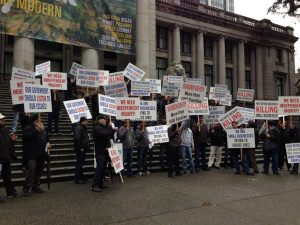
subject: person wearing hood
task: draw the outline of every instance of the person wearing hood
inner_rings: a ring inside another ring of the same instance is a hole
[[[150,171],[148,171],[147,164],[147,157],[149,149],[149,143],[148,134],[145,128],[145,122],[141,121],[139,125],[138,124],[137,129],[135,132],[135,136],[136,144],[138,155],[138,175],[141,176],[146,175],[150,175]]]

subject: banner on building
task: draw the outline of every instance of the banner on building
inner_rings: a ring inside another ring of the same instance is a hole
[[[228,129],[226,130],[227,136],[227,144],[228,148],[239,148],[237,149],[246,148],[255,148],[255,136],[254,129],[252,128],[243,128],[241,129]]]
[[[208,115],[210,114],[208,100],[207,98],[203,98],[205,99],[201,102],[203,103],[189,103],[188,106],[188,111],[190,116],[197,115]]]
[[[169,75],[171,76],[163,76],[163,81],[173,82],[182,83],[183,83],[183,76],[175,76]]]
[[[88,107],[86,103],[85,99],[75,99],[77,100],[64,101],[64,105],[71,121],[72,123],[76,123],[79,122],[81,117],[86,117],[87,119],[91,119],[92,117]]]
[[[148,127],[146,128],[148,135],[149,142],[153,144],[167,143],[169,142],[168,131],[168,126],[166,125],[159,125],[161,126],[156,126]]]
[[[288,163],[300,163],[300,143],[292,143],[288,144],[285,144],[287,155]]]
[[[249,102],[253,102],[254,98],[254,95],[255,91],[251,89],[246,89],[238,88],[237,99],[238,101]]]
[[[138,97],[146,96],[150,96],[150,82],[148,81],[131,81],[131,96],[140,96]]]
[[[142,121],[157,121],[157,102],[155,101],[140,101],[140,116],[139,120]]]
[[[153,79],[146,79],[144,80],[150,82],[150,93],[160,94],[161,92],[161,80]]]
[[[70,45],[75,45],[87,48],[95,48],[128,54],[135,54],[136,21],[136,0],[116,0],[112,1],[108,0],[53,0],[49,1],[41,0],[0,0],[0,32],[5,34],[43,40],[62,43]]]
[[[74,76],[78,76],[77,75],[79,69],[83,69],[84,71],[85,67],[84,66],[75,62],[73,62],[70,70],[70,74]]]
[[[127,86],[125,82],[118,82],[120,83],[115,83],[104,86],[105,95],[116,98],[117,97],[128,97]]]
[[[170,126],[173,124],[175,124],[183,121],[189,119],[188,108],[188,102],[186,101],[179,101],[165,106],[166,116],[166,121],[168,126]]]
[[[117,148],[114,147],[116,146],[112,146],[112,147],[108,149],[109,155],[114,168],[116,174],[122,171],[124,168],[122,161],[122,158],[120,154],[119,153]]]
[[[108,85],[109,79],[109,71],[101,70],[97,71],[99,72],[99,86],[104,86]]]
[[[34,78],[35,80],[35,73],[31,71],[26,70],[15,67],[12,68],[12,73],[11,78],[12,80],[29,79],[33,80]]]
[[[50,72],[48,73],[44,73],[42,76],[42,82],[43,86],[48,87],[51,89],[58,90],[67,90],[67,74],[65,73]]]
[[[145,72],[136,66],[130,63],[129,63],[125,69],[123,73],[123,75],[132,81],[141,81],[145,74]]]
[[[183,83],[181,88],[180,89],[179,97],[179,101],[187,101],[190,103],[201,103],[204,99],[206,95],[206,86],[194,84],[192,83]]]
[[[225,106],[209,106],[209,112],[210,112],[208,116],[207,117],[205,116],[207,124],[210,124],[219,123],[218,119],[223,115],[225,114]]]
[[[278,101],[266,101],[256,100],[255,103],[255,119],[260,120],[278,120],[279,117],[278,112]]]
[[[170,82],[166,80],[163,80],[162,90],[161,95],[163,96],[178,97],[181,85],[181,83],[179,82]]]
[[[109,79],[108,84],[114,84],[126,81],[124,79],[123,71],[119,71],[121,72],[110,73],[109,75]]]
[[[12,99],[12,103],[13,105],[22,104],[24,103],[24,99],[23,86],[24,83],[35,84],[40,84],[39,81],[39,79],[24,79],[20,80],[11,80],[10,82],[10,86]]]
[[[102,114],[112,116],[116,116],[116,102],[115,98],[114,98],[107,96],[99,94],[98,93],[99,107],[99,113]]]
[[[49,61],[47,62],[46,62],[39,64],[35,66],[35,76],[38,76],[51,71],[51,62]]]
[[[186,83],[191,83],[199,85],[202,85],[202,79],[194,78],[186,78]]]
[[[50,88],[39,85],[33,84],[25,83],[23,84],[24,102],[24,109],[25,113],[37,113],[48,112],[52,112],[51,96],[51,92]]]
[[[279,96],[278,99],[278,113],[279,115],[290,116],[296,116],[300,115],[300,96]]]
[[[232,128],[232,122],[237,122],[238,126],[244,123],[245,121],[245,120],[242,113],[240,111],[238,107],[236,107],[232,109],[225,114],[219,117],[218,120],[221,125],[226,132],[227,130]]]
[[[138,98],[116,98],[116,105],[117,109],[116,114],[116,118],[120,120],[130,119],[131,120],[140,120],[140,99]]]
[[[78,69],[77,74],[76,85],[79,86],[83,87],[98,88],[99,86],[99,71],[97,70],[88,70]]]

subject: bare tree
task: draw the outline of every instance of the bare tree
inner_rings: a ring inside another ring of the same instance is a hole
[[[299,13],[300,5],[300,0],[276,0],[272,6],[268,9],[268,13],[269,13],[277,14],[288,15],[292,17],[296,17],[300,18],[300,11]]]

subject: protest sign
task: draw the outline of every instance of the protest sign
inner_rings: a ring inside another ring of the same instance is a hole
[[[139,120],[144,121],[157,121],[157,102],[155,101],[140,101],[140,116]]]
[[[189,103],[188,106],[188,111],[190,116],[195,115],[208,115],[210,114],[209,109],[208,100],[207,98],[203,98],[205,99],[201,102],[203,103]]]
[[[98,71],[99,75],[99,86],[104,86],[108,85],[109,79],[109,71],[101,70]]]
[[[98,88],[99,86],[99,71],[97,70],[92,70],[78,69],[77,74],[76,85],[79,86],[85,87]]]
[[[35,113],[48,112],[52,112],[51,95],[51,93],[50,88],[39,85],[33,84],[25,83],[23,84],[24,102],[24,109],[25,113]]]
[[[220,117],[219,118],[218,120],[221,125],[225,131],[228,129],[232,128],[232,123],[233,121],[237,122],[238,126],[244,123],[244,118],[238,107],[236,107],[232,109],[225,114]]]
[[[107,96],[99,94],[98,93],[99,107],[99,113],[102,114],[112,116],[116,116],[116,102],[115,98],[114,98]]]
[[[250,108],[240,107],[238,107],[244,118],[244,123],[246,124],[250,121],[255,121],[255,110]]]
[[[116,118],[122,120],[126,119],[139,120],[140,118],[140,99],[138,98],[116,98],[116,103],[117,109]]]
[[[162,89],[162,93],[161,93],[163,96],[178,97],[181,85],[181,83],[177,82],[170,82],[166,80],[163,81]]]
[[[150,82],[146,81],[131,81],[131,96],[150,96]]]
[[[249,102],[253,102],[254,96],[254,90],[250,89],[246,89],[238,88],[237,99],[238,101]]]
[[[109,75],[109,79],[108,84],[113,84],[122,82],[126,81],[124,79],[123,71],[119,71],[121,72],[110,73]]]
[[[191,83],[199,85],[202,85],[202,79],[194,78],[186,78],[186,83]]]
[[[279,115],[290,116],[296,116],[300,115],[300,96],[279,96],[278,99],[278,113]]]
[[[35,76],[38,76],[51,71],[51,62],[49,61],[44,63],[43,63],[35,66]]]
[[[185,100],[189,102],[190,103],[201,103],[205,97],[206,95],[206,86],[189,83],[183,83],[181,88],[180,89],[179,97],[179,101],[183,101]]]
[[[260,120],[278,120],[279,117],[278,112],[278,101],[266,101],[256,100],[255,103],[255,119]]]
[[[104,86],[105,95],[112,97],[128,97],[127,86],[125,82],[118,82],[120,83],[115,83]]]
[[[15,67],[12,68],[12,73],[11,78],[12,80],[27,79],[35,79],[35,73],[31,71],[26,70]]]
[[[218,99],[225,98],[226,95],[228,91],[228,85],[218,84],[216,84],[215,87],[215,97]]]
[[[229,106],[233,105],[232,104],[232,96],[228,91],[223,99],[222,97],[219,102],[220,105]]]
[[[209,110],[210,114],[206,117],[205,116],[207,124],[219,123],[218,119],[224,114],[225,114],[225,106],[209,106]]]
[[[42,80],[43,86],[48,87],[51,89],[58,90],[67,90],[67,75],[66,73],[48,72],[49,73],[44,73],[42,76]]]
[[[189,119],[188,108],[188,102],[186,101],[179,101],[165,106],[166,112],[166,117],[167,125],[170,126],[170,125],[178,123],[185,120]]]
[[[239,148],[237,149],[246,148],[255,148],[255,136],[254,129],[252,128],[243,128],[241,129],[228,129],[226,130],[227,136],[227,144],[228,148]]]
[[[161,93],[161,80],[153,79],[145,79],[145,81],[149,81],[150,83],[150,93],[154,93],[159,94]]]
[[[114,143],[113,145],[115,149],[117,149],[118,152],[121,158],[121,164],[124,165],[123,162],[123,144],[121,143]]]
[[[116,174],[120,172],[124,169],[122,161],[121,156],[118,151],[118,149],[113,146],[112,147],[108,149],[109,155],[114,168]]]
[[[74,76],[78,76],[77,75],[79,69],[83,69],[84,71],[85,67],[84,66],[75,62],[73,62],[69,73]]]
[[[166,125],[160,125],[162,126],[157,126],[147,127],[146,129],[148,134],[148,138],[150,143],[155,144],[165,143],[169,142],[168,131],[168,126]]]
[[[86,103],[85,99],[75,99],[77,100],[64,101],[64,105],[71,121],[73,123],[78,123],[81,117],[86,117],[87,119],[91,119],[92,117],[88,107]]]
[[[163,81],[173,82],[182,83],[183,83],[183,76],[163,76]]]
[[[134,65],[130,63],[129,63],[125,69],[123,75],[129,79],[133,81],[138,81],[142,80],[143,76],[144,78],[145,73],[144,71]]]
[[[22,104],[24,103],[24,99],[23,86],[24,83],[36,84],[40,84],[38,79],[22,79],[20,80],[11,80],[10,82],[10,86],[12,99],[12,103],[13,105]]]
[[[300,143],[292,143],[288,144],[285,144],[287,155],[288,163],[300,163]]]
[[[219,100],[216,98],[215,91],[215,87],[210,87],[209,96],[209,100]]]

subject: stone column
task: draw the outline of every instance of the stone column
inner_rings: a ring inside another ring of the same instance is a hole
[[[219,43],[218,60],[218,80],[219,84],[226,84],[226,72],[225,55],[225,40],[224,36],[220,36],[219,39]]]
[[[245,88],[245,56],[244,45],[244,41],[242,40],[240,40],[238,46],[238,88]]]
[[[197,57],[197,64],[196,62],[197,67],[196,72],[197,70],[197,78],[198,78],[202,79],[203,85],[205,81],[204,70],[204,42],[203,33],[202,31],[198,31],[197,36],[197,48],[196,55],[197,53],[196,59]]]
[[[263,92],[264,84],[262,70],[262,50],[261,46],[258,45],[256,48],[256,89],[255,87],[256,94],[256,98],[259,100],[263,100],[264,98],[264,90]]]
[[[174,25],[173,32],[173,61],[179,61],[180,63],[181,59],[181,55],[180,40],[180,27],[178,25]]]
[[[34,40],[32,39],[20,37],[15,37],[14,40],[13,59],[13,66],[16,67],[27,70],[32,71],[36,70],[35,69],[34,63],[35,53]]]
[[[99,55],[98,51],[94,49],[90,49],[82,48],[81,59],[81,64],[87,68],[85,69],[98,70],[99,68]]]
[[[233,65],[233,92],[232,94],[234,99],[236,99],[238,88],[238,63],[237,65],[238,58],[237,51],[238,53],[237,44],[236,42],[233,42],[233,50],[232,48],[233,56],[233,60],[232,58],[233,62],[232,61]]]

